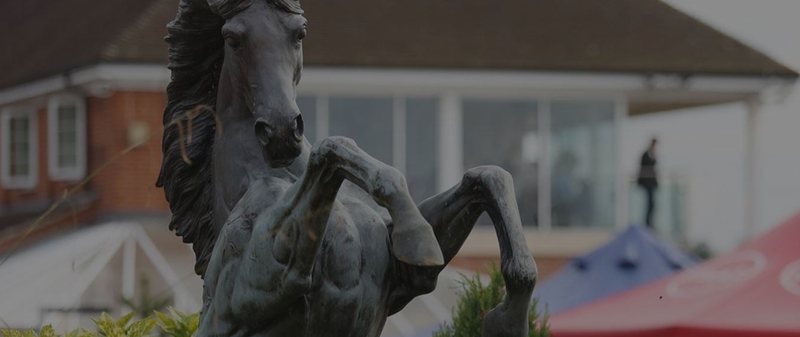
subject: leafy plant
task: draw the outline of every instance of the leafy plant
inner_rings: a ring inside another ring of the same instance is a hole
[[[506,294],[502,275],[496,265],[492,264],[489,270],[490,281],[488,285],[484,285],[479,276],[467,277],[462,275],[460,298],[453,312],[453,322],[441,327],[438,331],[434,332],[433,337],[481,337],[481,330],[483,319],[488,312],[502,302]],[[535,299],[531,305],[528,319],[529,329],[528,337],[545,337],[550,335],[547,323],[548,314],[540,316],[537,310],[537,303]]]
[[[161,329],[166,335],[174,337],[192,337],[198,329],[199,323],[199,313],[196,313],[188,315],[170,307],[168,309],[172,317],[166,315],[158,311],[154,311],[160,322],[157,323]]]
[[[714,255],[713,251],[711,249],[705,242],[702,242],[697,244],[691,248],[690,252],[698,257],[702,260],[707,260],[713,257]]]
[[[88,331],[82,328],[80,328],[69,332],[64,336],[67,337],[95,337],[97,334],[93,332]],[[55,335],[56,337],[60,337],[59,335]],[[43,335],[41,335],[41,337],[46,337]]]
[[[149,317],[142,319],[131,324],[129,324],[136,313],[132,312],[122,317],[116,321],[106,313],[102,313],[100,318],[97,320],[93,320],[97,326],[99,336],[110,337],[141,337],[148,336],[148,334],[152,329],[156,327],[156,321]]]
[[[131,313],[122,317],[118,320],[115,320],[106,313],[102,313],[100,318],[94,321],[98,328],[98,332],[93,332],[82,329],[77,329],[66,334],[67,337],[145,337],[156,326],[156,322],[151,318],[146,318],[136,322],[129,324],[136,313]],[[32,330],[23,331],[19,330],[0,330],[4,337],[62,337],[55,332],[51,325],[47,325],[42,328],[38,334]]]
[[[0,330],[0,336],[9,337],[61,337],[61,335],[57,334],[51,325],[46,325],[40,329],[38,335],[33,329],[26,330],[4,329]],[[98,335],[83,329],[77,329],[73,331],[66,334],[65,337],[93,337]]]
[[[195,335],[199,325],[199,313],[191,314],[186,314],[170,307],[168,308],[170,315],[155,311],[158,321],[150,316],[134,322],[135,312],[130,313],[116,320],[106,313],[102,313],[99,319],[93,320],[97,327],[97,332],[90,331],[80,328],[67,333],[64,337],[146,337],[158,325],[162,335],[174,337],[191,337]],[[10,329],[0,330],[0,336],[5,337],[63,337],[56,333],[50,324],[41,328],[38,334],[33,330],[18,330]]]
[[[50,325],[42,327],[38,335],[34,330],[27,330],[25,331],[21,330],[5,329],[0,331],[4,337],[56,337],[58,336]]]
[[[150,291],[149,280],[145,275],[140,280],[140,296],[138,303],[134,303],[134,299],[123,297],[120,300],[122,304],[128,307],[140,317],[144,318],[150,316],[152,312],[165,309],[173,302],[173,298],[170,296],[165,296],[151,295]]]

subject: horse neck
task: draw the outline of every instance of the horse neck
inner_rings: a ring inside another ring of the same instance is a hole
[[[263,170],[257,169],[265,164],[253,131],[254,120],[238,116],[234,116],[230,108],[221,108],[220,119],[222,130],[221,134],[214,143],[213,152],[212,180],[214,185],[214,198],[215,220],[219,223],[224,222],[231,209],[246,191],[251,182],[263,175]]]
[[[224,223],[230,211],[241,198],[254,181],[261,179],[279,180],[290,183],[295,182],[305,171],[312,146],[305,140],[301,154],[290,167],[276,169],[270,168],[264,160],[260,146],[256,139],[253,129],[254,118],[243,118],[226,113],[231,111],[220,110],[221,114],[222,133],[215,142],[213,150],[213,165],[212,180],[215,188],[214,199],[215,219],[219,224]]]

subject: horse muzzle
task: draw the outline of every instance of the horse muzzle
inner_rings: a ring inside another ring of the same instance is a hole
[[[270,166],[274,168],[285,167],[293,163],[296,158],[302,153],[303,135],[303,121],[301,115],[298,114],[292,121],[289,127],[279,128],[262,119],[258,119],[255,124],[255,133],[265,159]]]

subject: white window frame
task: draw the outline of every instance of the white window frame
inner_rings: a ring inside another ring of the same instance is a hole
[[[3,187],[9,189],[34,189],[38,183],[38,118],[36,109],[29,107],[3,108],[1,115],[0,122],[2,134],[2,146],[0,146],[0,152],[2,152],[2,165],[0,165],[0,181]],[[29,122],[28,139],[30,152],[28,157],[29,175],[25,177],[12,177],[10,174],[10,146],[11,142],[10,123],[10,119],[21,116],[29,118]]]
[[[87,155],[86,134],[86,107],[84,98],[80,96],[74,95],[63,94],[50,97],[48,108],[48,171],[52,180],[57,181],[75,181],[83,179],[86,174],[86,159]],[[75,105],[76,147],[76,163],[75,167],[69,168],[61,168],[58,164],[59,153],[58,138],[58,111],[60,106],[71,104]]]

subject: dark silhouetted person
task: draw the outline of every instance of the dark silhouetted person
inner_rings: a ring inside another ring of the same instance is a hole
[[[657,143],[657,139],[653,138],[648,148],[641,156],[639,175],[637,181],[638,185],[644,189],[646,193],[646,197],[647,201],[646,210],[645,222],[648,228],[653,228],[653,224],[652,219],[655,206],[654,197],[655,190],[657,189],[658,185],[656,170],[656,162],[655,151]]]

